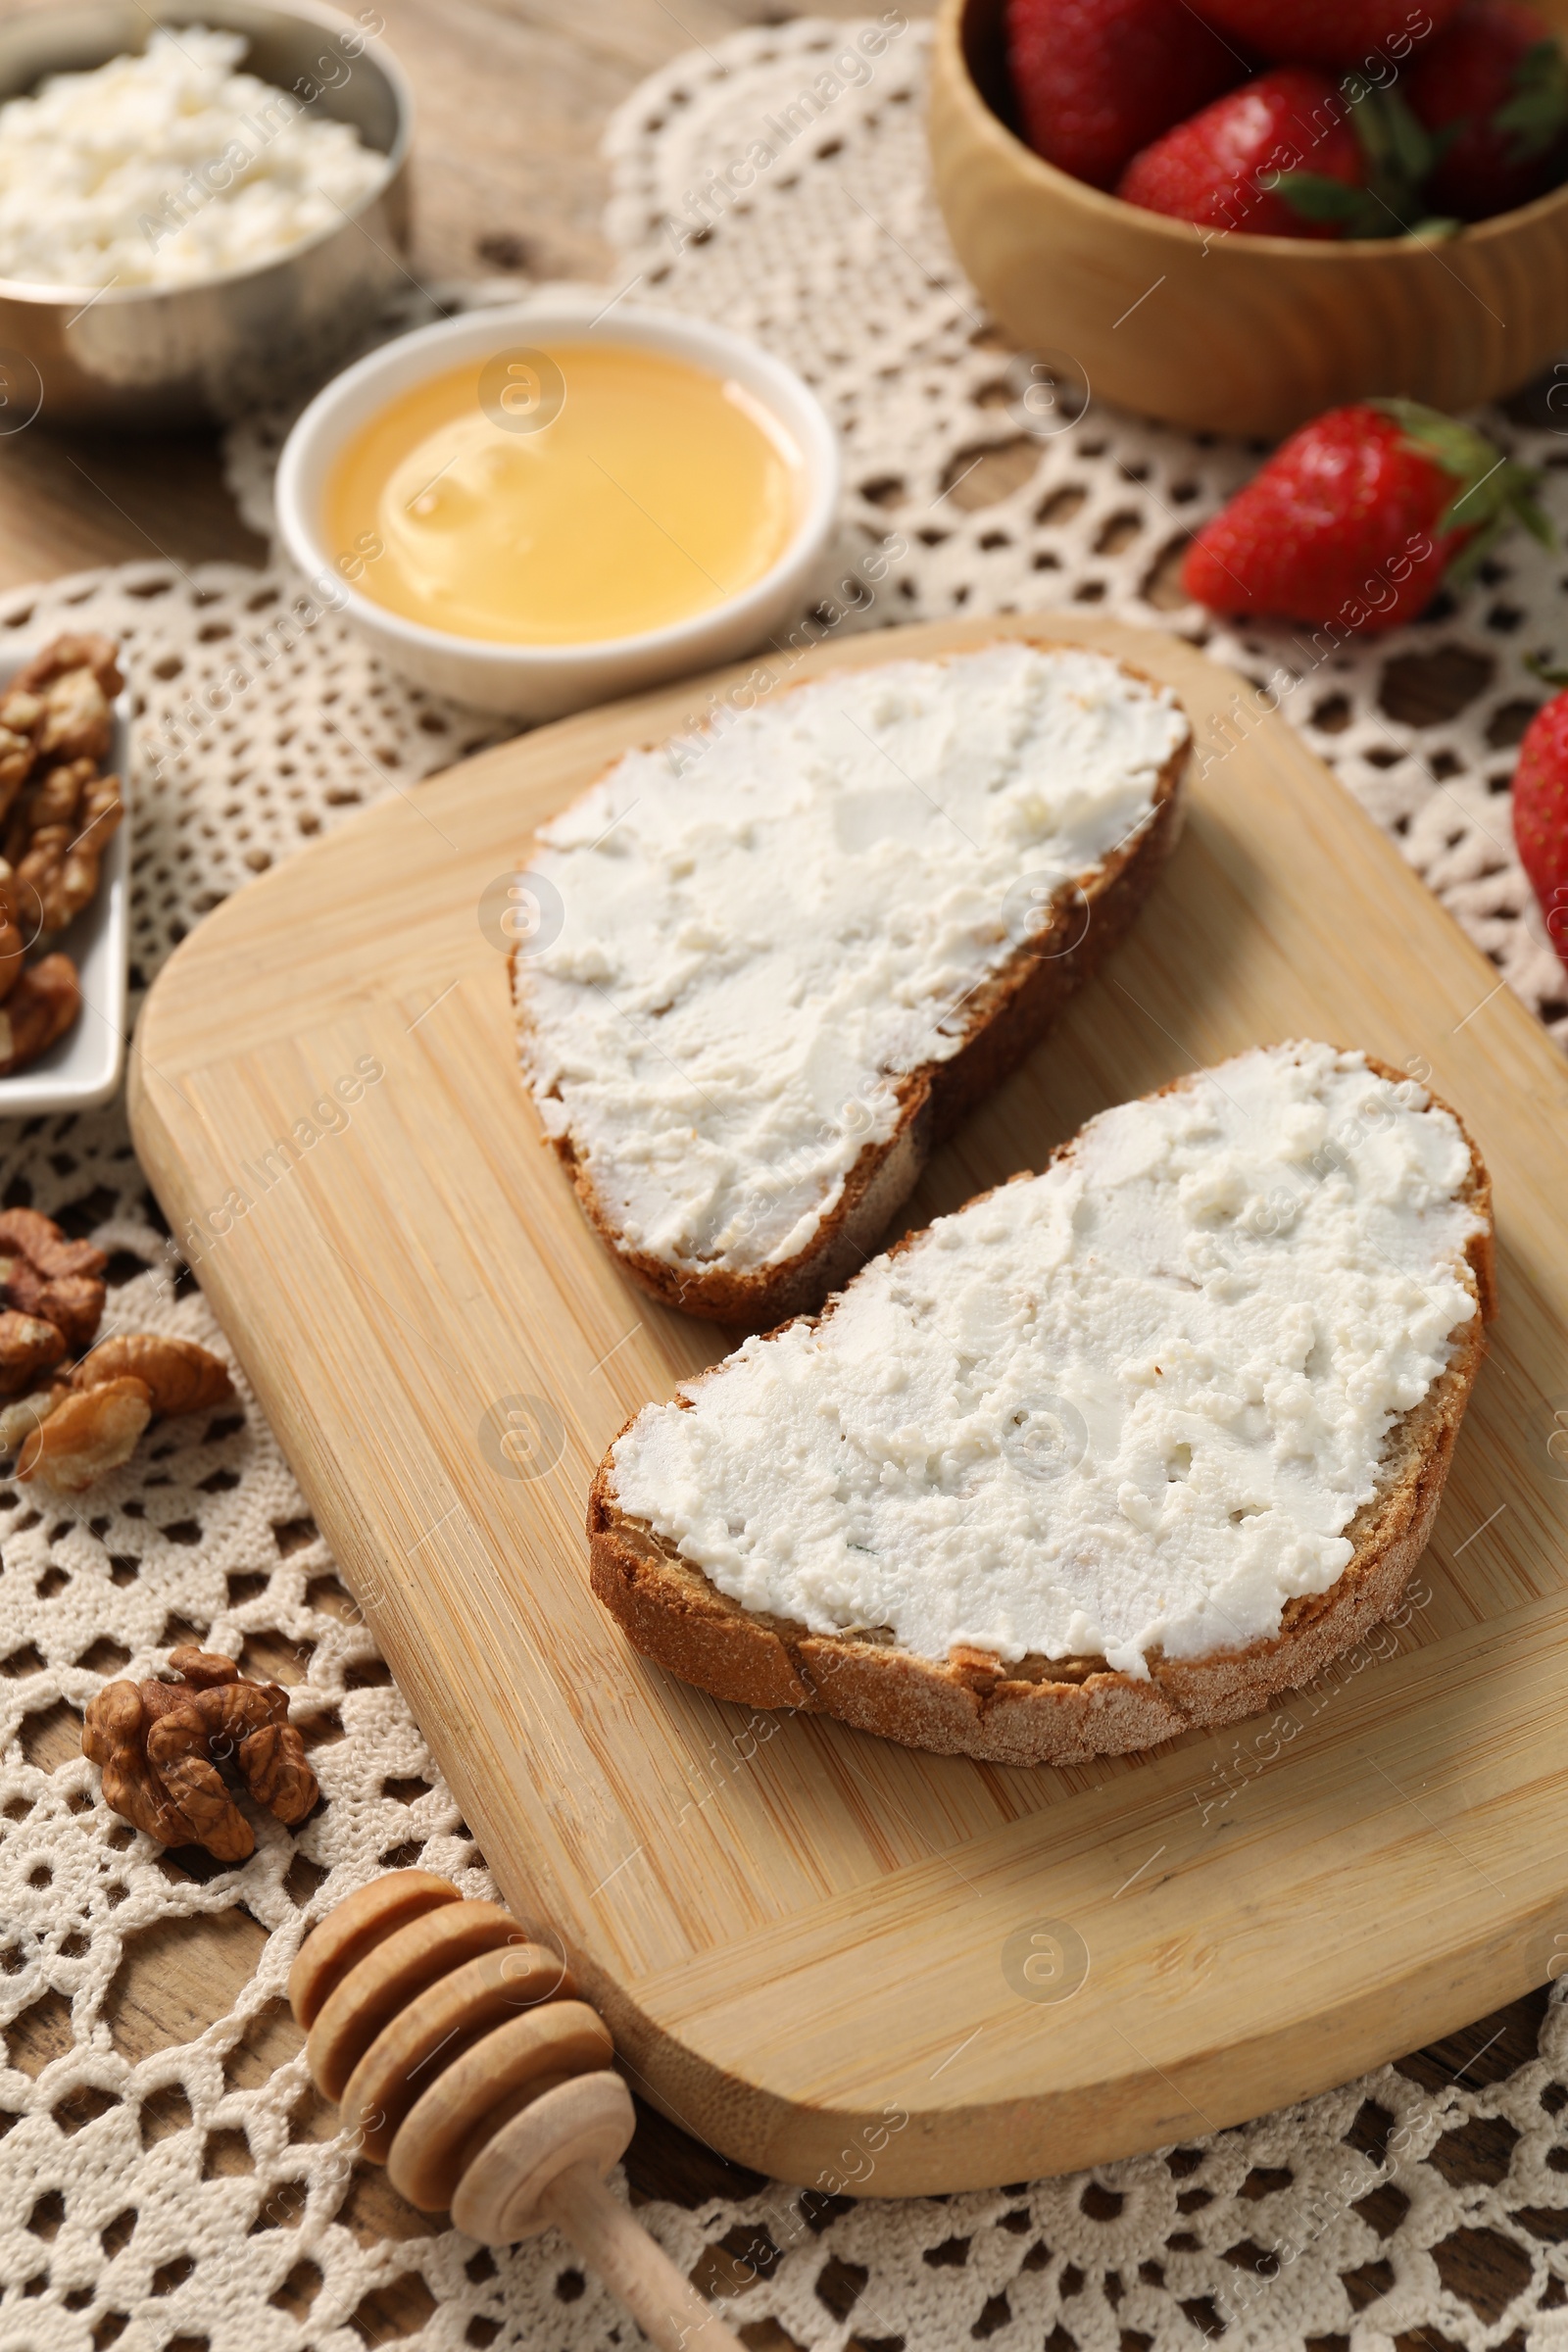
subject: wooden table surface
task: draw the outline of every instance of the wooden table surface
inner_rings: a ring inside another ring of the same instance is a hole
[[[674,55],[744,26],[805,12],[756,0],[376,0],[418,99],[411,272],[421,281],[454,276],[604,277],[612,263],[598,226],[607,182],[597,150],[606,116],[642,77]],[[211,559],[259,564],[268,551],[240,520],[223,486],[215,439],[198,433],[133,441],[35,429],[0,441],[0,588],[161,554],[184,565]],[[116,2045],[132,2058],[187,2041],[230,2009],[256,1965],[264,1931],[238,1911],[163,1926],[138,1939],[114,1986]],[[748,2195],[760,2184],[647,2110],[626,2163],[635,2197],[662,2196],[693,2205],[713,2194]],[[1544,1989],[1401,2063],[1401,2070],[1435,2090],[1461,2073],[1467,2085],[1499,2081],[1534,2052]],[[404,2205],[374,2168],[358,2167],[339,2218],[362,2238],[421,2236],[429,2225]],[[428,2292],[414,2275],[362,2304],[354,2323],[368,2343],[410,2337],[432,2309]],[[301,2037],[281,2008],[249,2039],[233,2083],[257,2082],[297,2053]],[[1475,2248],[1448,2281],[1490,2319],[1513,2289],[1497,2272],[1488,2232],[1474,2232]],[[14,2039],[29,2073],[55,2051],[29,2047],[31,2034],[58,2036],[58,2019],[32,2027],[30,2011]],[[734,2291],[753,2276],[741,2255],[719,2255],[708,2291]],[[848,19],[869,13],[868,0],[812,0],[811,14]],[[1475,2178],[1496,2179],[1495,2151],[1476,2126]],[[63,1721],[54,1731],[50,1767],[76,1751],[76,1728]],[[246,1664],[293,1680],[285,1644],[276,1659]],[[309,2132],[329,2137],[336,2118],[318,2103]],[[0,18],[23,13],[29,0],[0,0]],[[932,13],[925,0],[902,0],[910,17]],[[759,2346],[789,2341],[774,2329],[756,2333]]]

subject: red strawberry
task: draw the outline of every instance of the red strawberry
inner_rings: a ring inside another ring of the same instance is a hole
[[[1380,53],[1399,65],[1454,16],[1461,0],[1201,0],[1201,14],[1221,32],[1268,58],[1342,68],[1372,67]]]
[[[1521,0],[1469,0],[1451,25],[1421,52],[1404,85],[1408,103],[1420,122],[1433,132],[1453,131],[1427,185],[1431,210],[1473,220],[1513,209],[1558,183],[1568,169],[1568,64],[1544,20]]]
[[[1542,907],[1546,928],[1561,958],[1568,964],[1568,693],[1559,693],[1537,712],[1523,737],[1512,788],[1513,827],[1520,858]],[[1563,683],[1562,674],[1543,669],[1539,673],[1553,683]]]
[[[1191,597],[1224,614],[1264,614],[1370,633],[1414,618],[1447,576],[1462,578],[1513,518],[1551,544],[1550,528],[1532,496],[1539,475],[1502,455],[1479,433],[1412,401],[1389,400],[1332,410],[1297,431],[1194,541],[1183,564],[1182,582]]]
[[[1281,173],[1301,172],[1354,190],[1365,183],[1366,167],[1360,144],[1347,122],[1347,104],[1333,83],[1320,74],[1299,68],[1283,68],[1262,75],[1213,102],[1135,155],[1115,189],[1125,201],[1205,226],[1302,238],[1336,238],[1346,233],[1344,220],[1311,217],[1294,207],[1275,183]]]
[[[1031,146],[1049,161],[1090,184],[1109,189],[1131,157],[1164,130],[1245,76],[1250,67],[1180,0],[1007,0],[1006,24],[1009,69],[1024,131]]]

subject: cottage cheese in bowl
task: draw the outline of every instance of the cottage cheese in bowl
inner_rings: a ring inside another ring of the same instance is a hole
[[[52,286],[172,287],[271,261],[343,221],[378,188],[390,170],[388,158],[363,143],[353,126],[238,68],[248,45],[239,33],[183,25],[153,30],[144,53],[119,56],[93,71],[51,74],[34,93],[0,106],[0,277]]]

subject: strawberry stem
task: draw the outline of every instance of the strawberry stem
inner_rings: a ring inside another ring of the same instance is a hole
[[[1463,587],[1501,534],[1517,520],[1547,548],[1555,546],[1555,533],[1538,498],[1542,470],[1519,464],[1474,428],[1418,402],[1389,397],[1368,404],[1398,421],[1407,447],[1418,452],[1454,479],[1457,486],[1436,526],[1438,534],[1464,533],[1463,543],[1445,574],[1448,586]]]
[[[1366,168],[1364,184],[1357,186],[1314,172],[1285,172],[1272,183],[1293,209],[1308,220],[1341,224],[1349,240],[1362,240],[1419,234],[1428,239],[1454,234],[1461,224],[1430,219],[1421,190],[1455,130],[1429,133],[1397,92],[1374,84],[1354,73],[1342,80],[1340,104],[1355,134]]]
[[[1396,221],[1403,232],[1426,212],[1421,190],[1440,158],[1441,148],[1396,90],[1378,87],[1352,74],[1341,85],[1350,110],[1350,122],[1367,164],[1367,191],[1382,210],[1385,222]],[[1389,224],[1376,233],[1393,234]]]
[[[1548,37],[1533,45],[1520,59],[1511,77],[1514,94],[1490,118],[1494,129],[1516,133],[1509,160],[1516,165],[1531,161],[1550,148],[1568,126],[1568,61],[1554,39]]]
[[[1311,220],[1342,223],[1350,239],[1364,239],[1399,233],[1389,221],[1387,214],[1367,189],[1356,187],[1324,174],[1294,171],[1282,173],[1273,186],[1295,212]]]

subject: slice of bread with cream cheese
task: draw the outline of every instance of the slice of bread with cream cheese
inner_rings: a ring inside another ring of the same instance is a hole
[[[1066,1762],[1146,1747],[1194,1725],[1229,1723],[1308,1679],[1393,1610],[1429,1534],[1494,1301],[1490,1185],[1456,1114],[1413,1082],[1360,1053],[1299,1042],[1256,1050],[1095,1117],[1035,1176],[1019,1176],[873,1259],[823,1311],[757,1339],[627,1426],[600,1466],[589,1513],[593,1588],[642,1652],[690,1682],[738,1702],[825,1713],[914,1746],[1004,1763]]]
[[[1171,690],[1090,649],[1011,638],[944,660],[906,660],[834,673],[760,701],[721,729],[626,755],[540,834],[527,878],[540,917],[512,962],[524,1066],[541,1118],[596,1229],[631,1275],[665,1301],[755,1330],[819,1302],[864,1261],[938,1142],[1020,1058],[1130,923],[1175,839],[1192,731]]]

